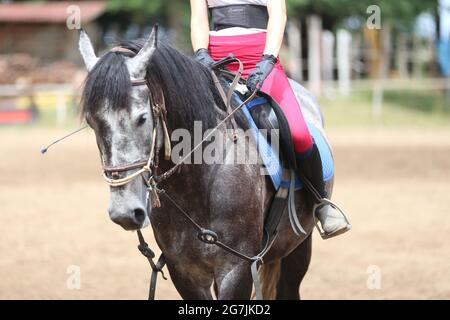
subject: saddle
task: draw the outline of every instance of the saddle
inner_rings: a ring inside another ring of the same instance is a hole
[[[263,93],[259,93],[257,97],[248,103],[246,108],[249,112],[243,111],[246,115],[249,123],[254,123],[258,129],[264,129],[268,130],[268,144],[266,145],[260,143],[259,148],[262,160],[266,167],[274,187],[276,190],[286,182],[282,177],[282,169],[289,169],[296,170],[295,153],[290,132],[289,126],[283,112],[277,102],[267,95]],[[322,162],[324,182],[330,181],[334,175],[334,162],[332,152],[328,142],[322,131],[318,128],[316,123],[305,117],[305,120],[312,137],[319,150]],[[295,190],[301,190],[304,186],[301,180],[297,175],[295,178]],[[280,152],[272,148],[272,142],[280,141],[281,148]],[[280,133],[272,139],[271,133],[275,134]],[[273,131],[274,128],[279,131]]]
[[[260,91],[256,96],[241,109],[252,131],[258,147],[259,154],[274,188],[275,195],[265,221],[265,229],[269,239],[273,239],[277,236],[279,223],[283,214],[287,209],[292,228],[297,235],[306,234],[306,232],[299,222],[299,218],[295,209],[295,191],[302,189],[303,185],[296,173],[296,163],[292,137],[287,120],[281,108],[272,97]],[[221,86],[218,89],[225,101],[223,92],[227,92],[227,101],[232,97],[238,106],[249,97],[243,78],[236,82],[236,75],[226,69],[227,64],[240,61],[231,55],[213,65],[213,76],[216,80],[216,86]],[[324,178],[328,182],[334,175],[334,168],[331,150],[323,134],[312,121],[306,122],[321,155]],[[274,142],[279,143],[279,148],[271,148]],[[259,130],[265,129],[268,135],[262,135]],[[218,82],[218,77],[225,78],[226,82]],[[232,126],[236,124],[233,119]],[[242,72],[242,67],[238,72]]]

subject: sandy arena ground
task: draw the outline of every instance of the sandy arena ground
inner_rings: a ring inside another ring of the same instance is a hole
[[[329,135],[334,147],[337,166],[334,198],[349,214],[354,228],[350,234],[323,242],[315,232],[312,264],[301,289],[303,299],[401,299],[450,298],[450,206],[448,201],[450,192],[450,131],[429,131],[397,130],[381,131],[364,129],[360,130],[331,130]],[[84,132],[60,145],[43,157],[39,152],[42,146],[62,134],[63,130],[33,129],[22,130],[10,128],[0,130],[0,299],[146,299],[150,266],[136,249],[136,234],[124,231],[111,222],[107,214],[108,188],[101,178],[99,160],[92,132]],[[171,282],[159,280],[157,299],[180,299]],[[68,270],[73,264],[81,269],[81,287],[78,291],[67,288]],[[381,274],[381,288],[375,289],[367,286],[370,271],[378,268]],[[145,233],[150,240],[150,230],[146,229]]]

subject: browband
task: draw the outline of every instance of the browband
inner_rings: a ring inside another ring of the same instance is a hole
[[[119,47],[115,47],[108,51],[111,52],[127,53],[133,56],[137,55],[136,54],[135,52],[129,49],[118,46]]]
[[[108,52],[114,52],[130,54],[133,58],[137,54],[133,51],[129,49],[122,47],[118,46],[113,48]],[[133,86],[139,86],[146,85],[147,83],[145,79],[139,79],[135,80],[131,80],[132,87]]]

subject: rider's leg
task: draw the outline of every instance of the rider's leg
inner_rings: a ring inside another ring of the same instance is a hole
[[[301,154],[297,153],[297,169],[300,175],[307,179],[312,185],[314,189],[318,192],[320,197],[326,199],[328,196],[325,188],[325,184],[323,176],[323,172],[322,163],[317,145],[314,142],[311,149],[306,156]],[[350,226],[346,218],[337,210],[330,205],[319,206],[317,210],[316,215],[321,224],[326,236],[331,237],[334,235],[338,235],[350,230]],[[312,196],[313,201],[317,201],[313,194]]]
[[[322,163],[319,151],[310,134],[294,92],[293,91],[281,65],[278,63],[271,75],[265,80],[262,91],[272,96],[275,101],[280,105],[288,121],[292,136],[297,160],[297,165],[300,176],[308,180],[319,194],[320,198],[327,198],[323,176],[323,172]],[[337,210],[328,204],[319,207],[316,214],[327,237],[338,235],[350,230],[350,226],[346,218]],[[315,197],[311,197],[316,201]]]

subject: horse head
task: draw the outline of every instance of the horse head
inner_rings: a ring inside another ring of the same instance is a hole
[[[110,183],[111,188],[108,213],[112,221],[118,224],[127,230],[135,230],[148,226],[150,222],[149,217],[151,206],[147,205],[148,201],[146,181],[151,175],[150,169],[142,171],[150,156],[154,132],[154,124],[152,111],[149,106],[151,95],[146,85],[147,67],[156,49],[157,35],[156,26],[147,40],[140,48],[115,48],[99,58],[96,56],[92,43],[85,31],[80,31],[79,48],[88,72],[88,74],[82,96],[83,114],[88,124],[94,130],[107,181],[118,181],[127,180],[126,183]],[[135,175],[133,179],[126,178]],[[142,166],[136,165],[143,162]]]

